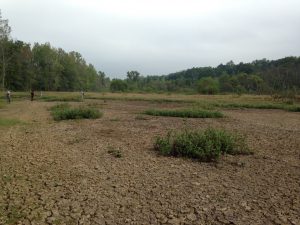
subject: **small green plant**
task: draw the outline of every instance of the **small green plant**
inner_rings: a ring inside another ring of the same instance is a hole
[[[159,116],[179,117],[188,118],[220,118],[224,117],[223,113],[222,113],[218,111],[212,111],[195,109],[191,109],[173,110],[163,110],[149,109],[151,110],[146,110],[144,113],[148,115]]]
[[[113,156],[117,158],[121,158],[122,156],[122,154],[120,150],[115,148],[111,146],[110,147],[109,145],[108,150],[107,152]]]
[[[94,108],[88,108],[84,107],[76,108],[71,108],[69,104],[59,104],[50,108],[51,112],[51,113],[54,119],[54,120],[58,121],[62,120],[79,119],[93,119],[100,118],[103,114],[103,113]]]
[[[201,161],[215,161],[223,154],[229,154],[233,155],[240,154],[250,154],[252,153],[245,142],[245,138],[239,135],[231,133],[225,130],[221,130],[210,128],[203,131],[190,131],[186,130],[181,133],[173,133],[169,132],[166,137],[157,137],[154,145],[154,149],[163,155],[179,157],[179,156],[184,157],[193,158],[197,159]]]

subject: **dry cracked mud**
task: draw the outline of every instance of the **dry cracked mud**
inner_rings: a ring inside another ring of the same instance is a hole
[[[178,107],[178,104],[157,104],[140,102],[96,101],[89,102],[98,103],[105,115],[101,119],[87,120],[54,122],[47,108],[55,103],[20,101],[12,104],[0,110],[0,117],[21,119],[25,124],[0,128],[0,224],[23,224],[27,225],[60,224],[216,224],[287,224],[300,225],[300,114],[276,110],[225,110],[226,118],[218,119],[189,119],[145,116],[141,119],[136,114],[146,109],[156,107]],[[223,156],[218,163],[201,163],[187,159],[158,156],[152,149],[155,136],[166,134],[168,130],[195,129],[203,129],[207,127],[218,127],[245,134],[249,145],[256,154],[248,156]],[[107,152],[111,149],[121,152],[120,159]]]

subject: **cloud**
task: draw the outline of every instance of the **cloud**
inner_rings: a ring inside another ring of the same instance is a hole
[[[53,46],[60,47],[68,51],[74,50],[80,52],[85,58],[99,69],[114,77],[124,77],[127,70],[138,70],[143,74],[165,74],[195,66],[213,66],[233,60],[237,62],[242,61],[246,62],[261,58],[268,58],[272,59],[292,55],[299,55],[300,49],[299,39],[300,35],[300,0],[267,0],[263,1],[255,0],[184,0],[154,0],[150,1],[144,0],[54,0],[50,1],[26,0],[1,0],[1,7],[4,18],[9,18],[13,31],[13,37],[29,42],[50,42]]]

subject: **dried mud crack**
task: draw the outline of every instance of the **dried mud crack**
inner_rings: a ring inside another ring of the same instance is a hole
[[[225,110],[227,118],[217,119],[187,119],[147,116],[147,120],[136,120],[136,113],[151,107],[164,106],[140,102],[108,102],[102,110],[104,114],[103,118],[92,120],[53,122],[47,109],[52,103],[22,101],[15,104],[0,112],[1,118],[10,115],[28,123],[7,128],[0,128],[0,224],[34,224],[38,225],[49,224],[241,224],[300,224],[300,159],[299,155],[300,137],[300,114],[275,110]],[[249,144],[256,154],[249,156],[224,156],[218,164],[200,163],[185,159],[164,157],[158,156],[152,149],[154,136],[165,134],[170,129],[178,130],[186,127],[193,129],[203,129],[209,127],[223,128],[245,134]],[[108,153],[109,148],[119,149],[123,155],[119,158],[115,157]],[[179,107],[169,103],[167,107]]]

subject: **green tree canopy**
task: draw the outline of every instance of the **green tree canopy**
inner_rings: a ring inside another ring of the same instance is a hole
[[[218,80],[215,79],[211,77],[203,77],[205,78],[201,78],[198,83],[198,91],[199,93],[208,94],[215,94],[219,92],[219,85]]]

